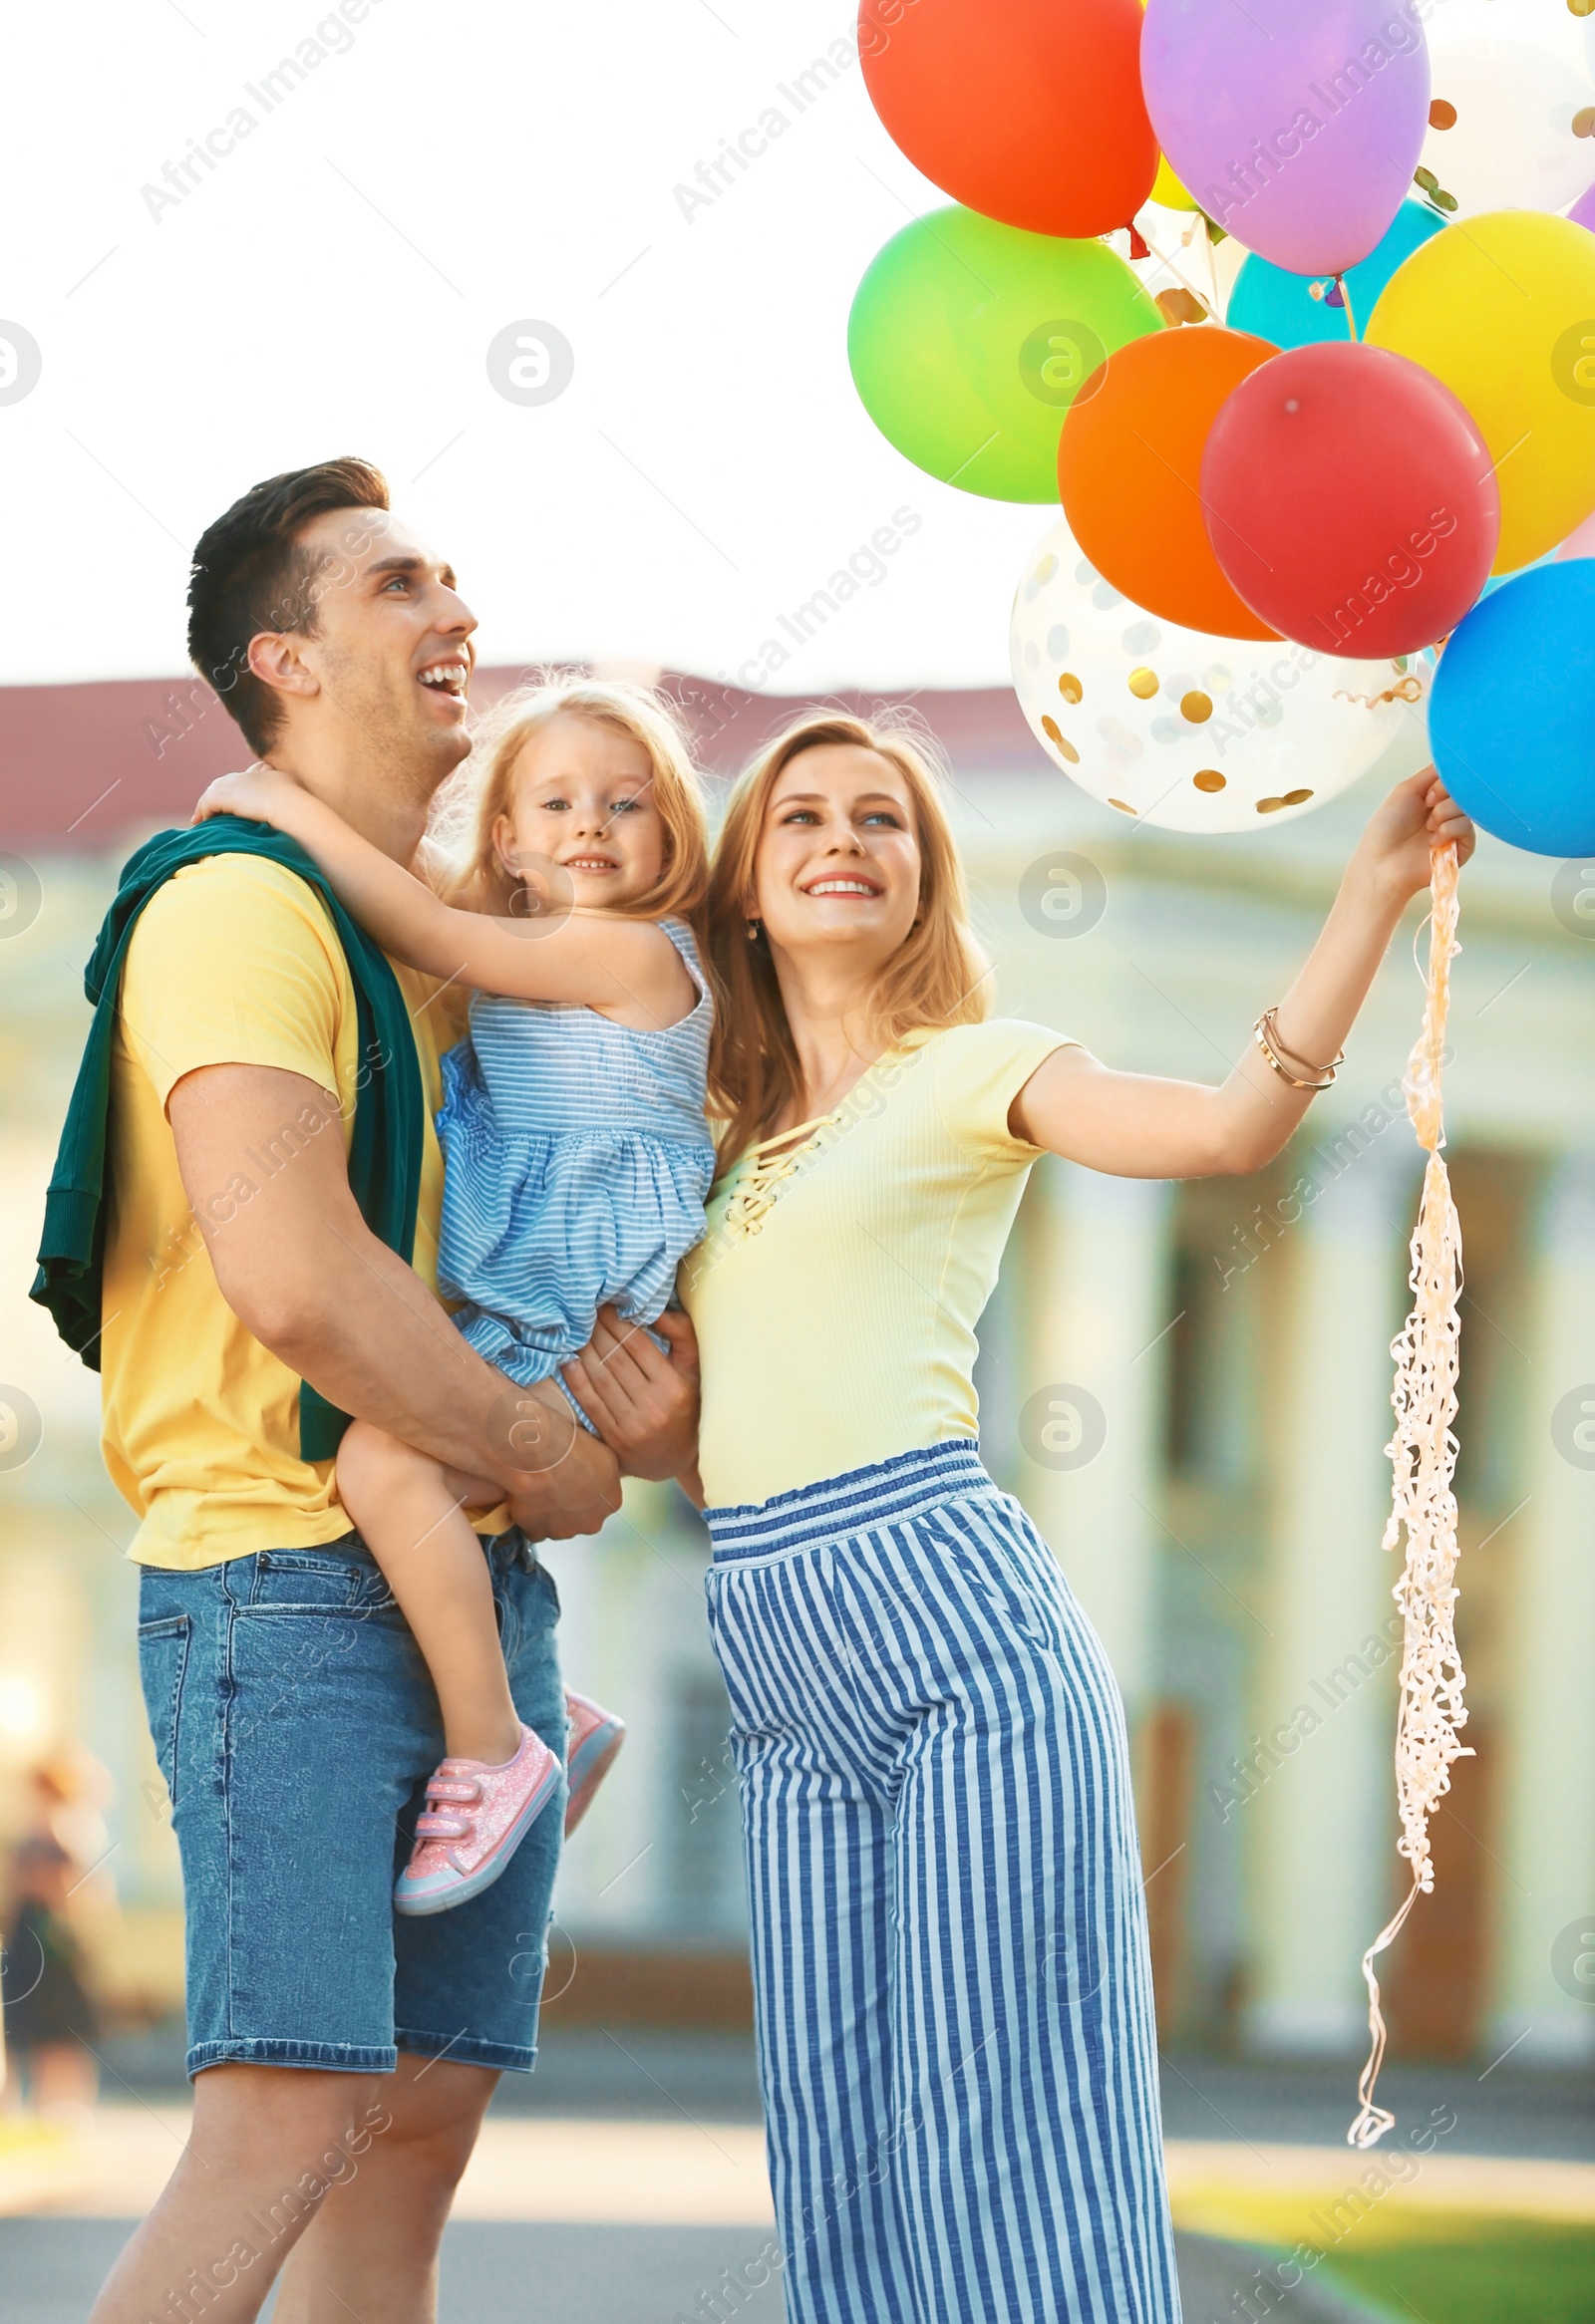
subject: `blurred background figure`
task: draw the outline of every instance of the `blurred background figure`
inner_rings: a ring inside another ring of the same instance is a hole
[[[91,1753],[78,1749],[63,1752],[31,1769],[26,1786],[26,1826],[7,1854],[3,1886],[4,1948],[0,1971],[4,2034],[4,2103],[55,2121],[84,2121],[92,2112],[98,2093],[97,2053],[103,2036],[89,1956],[98,1925],[115,1906],[115,1892],[100,1867],[109,1845],[104,1809],[113,1787],[108,1773]]]
[[[25,1786],[28,1797],[28,1832],[55,1840],[86,1877],[100,1866],[111,1845],[106,1813],[115,1791],[114,1778],[93,1753],[80,1745],[68,1745],[38,1761],[29,1770]]]

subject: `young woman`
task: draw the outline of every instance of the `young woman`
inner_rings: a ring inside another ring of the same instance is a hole
[[[714,1551],[708,1594],[743,1781],[763,2079],[790,2312],[796,2324],[1172,2324],[1179,2306],[1163,2183],[1149,1970],[1121,1707],[1101,1647],[1045,1544],[977,1457],[974,1339],[1030,1165],[1046,1150],[1111,1173],[1166,1179],[1255,1170],[1280,1150],[1327,1078],[1408,901],[1429,882],[1431,845],[1473,835],[1431,769],[1398,786],[1370,822],[1309,963],[1219,1088],[1114,1072],[1057,1030],[987,1017],[988,978],[967,932],[961,871],[927,762],[905,734],[841,716],[806,718],[758,757],[733,795],[710,888],[711,946],[725,997],[711,1069],[712,1107],[725,1121],[708,1237],[682,1273],[705,1368],[700,1462]]]

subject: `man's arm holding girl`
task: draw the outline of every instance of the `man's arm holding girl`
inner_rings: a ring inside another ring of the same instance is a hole
[[[352,829],[335,810],[278,769],[261,765],[212,781],[196,806],[194,821],[225,813],[268,822],[307,849],[349,912],[389,955],[429,975],[506,997],[613,1010],[641,1003],[649,1011],[690,1006],[695,996],[674,947],[654,923],[580,908],[552,892],[543,917],[504,918],[449,905],[424,882]]]

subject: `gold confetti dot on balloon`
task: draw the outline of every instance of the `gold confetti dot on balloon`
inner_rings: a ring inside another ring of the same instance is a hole
[[[1053,719],[1044,713],[1041,720],[1043,730],[1059,751],[1070,763],[1079,763],[1079,752],[1063,733]]]
[[[1136,809],[1116,797],[1109,797],[1107,803],[1121,812],[1133,816],[1137,813]]]
[[[1058,568],[1058,561],[1055,555],[1048,554],[1040,562],[1035,570],[1034,579],[1038,585],[1044,585],[1051,580]]]
[[[1127,681],[1130,693],[1140,700],[1148,700],[1157,693],[1159,683],[1155,673],[1150,668],[1140,667],[1131,672]]]
[[[1270,814],[1283,808],[1287,801],[1281,796],[1274,796],[1261,799],[1256,802],[1256,811],[1260,814]]]
[[[1167,325],[1174,327],[1184,324],[1199,324],[1206,320],[1210,311],[1197,296],[1184,287],[1175,287],[1155,294],[1154,303]]]
[[[1595,108],[1585,108],[1574,114],[1572,125],[1573,134],[1577,137],[1587,139],[1595,136]]]
[[[1206,793],[1215,793],[1226,787],[1226,777],[1216,769],[1202,769],[1192,777],[1195,788]]]
[[[1211,698],[1203,692],[1193,690],[1182,697],[1179,708],[1181,715],[1189,724],[1200,725],[1212,717],[1213,707]]]
[[[1429,114],[1430,127],[1438,131],[1447,131],[1456,125],[1457,109],[1453,104],[1441,98],[1435,98],[1431,104]]]
[[[1314,795],[1311,788],[1296,788],[1283,795],[1283,803],[1288,806],[1296,806],[1304,803]]]
[[[1084,689],[1081,680],[1071,672],[1064,672],[1058,680],[1058,689],[1063,699],[1073,705],[1077,705],[1082,701]]]

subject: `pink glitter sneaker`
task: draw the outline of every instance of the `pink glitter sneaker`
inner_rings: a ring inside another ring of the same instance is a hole
[[[568,1725],[566,1756],[568,1789],[564,1825],[565,1837],[569,1836],[584,1817],[625,1740],[625,1722],[590,1699],[568,1690],[565,1697]]]
[[[428,1811],[418,1818],[413,1856],[395,1886],[394,1904],[400,1915],[421,1916],[445,1911],[472,1898],[497,1880],[530,1827],[555,1794],[562,1772],[561,1762],[530,1729],[522,1726],[520,1748],[510,1761],[498,1767],[466,1758],[445,1758],[428,1784]]]

